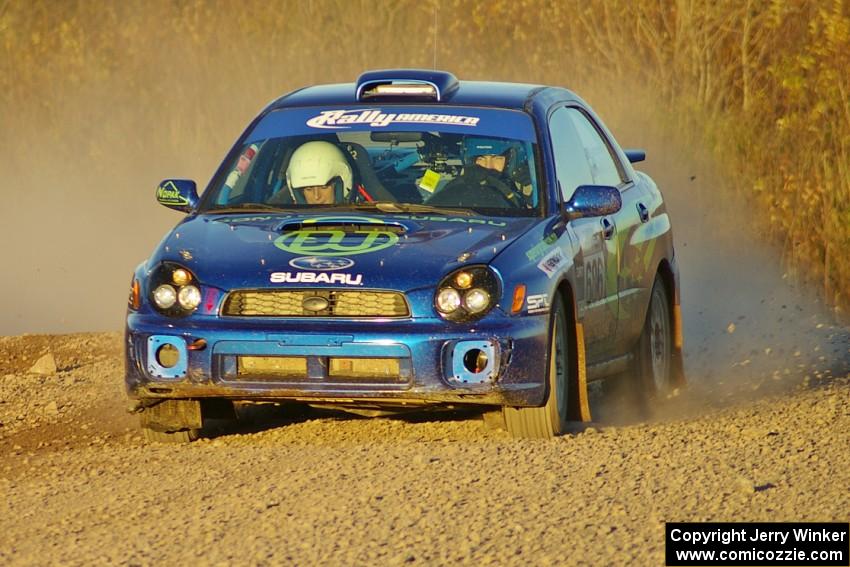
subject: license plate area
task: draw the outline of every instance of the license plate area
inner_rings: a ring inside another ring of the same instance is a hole
[[[226,381],[253,382],[308,382],[319,381],[329,383],[353,383],[360,382],[369,383],[398,384],[407,382],[404,360],[394,358],[340,357],[287,357],[265,356],[225,356],[222,365],[224,372],[222,378]]]
[[[328,377],[332,380],[381,382],[396,383],[402,380],[401,360],[393,358],[356,358],[328,357]]]
[[[214,352],[214,367],[217,380],[224,383],[255,384],[273,384],[277,387],[292,386],[305,389],[324,389],[338,385],[368,388],[374,386],[405,388],[412,384],[413,376],[412,361],[409,350],[405,345],[393,344],[351,343],[344,342],[318,345],[284,344],[280,342],[256,342],[228,341],[216,345]]]
[[[258,381],[302,379],[307,376],[308,360],[304,357],[236,356],[236,380]]]

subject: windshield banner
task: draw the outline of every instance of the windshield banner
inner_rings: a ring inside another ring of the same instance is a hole
[[[423,107],[412,106],[408,107],[396,106],[387,107],[373,106],[337,108],[314,107],[282,109],[271,112],[261,120],[247,139],[246,143],[278,137],[317,134],[322,132],[369,131],[425,131],[500,137],[532,142],[536,142],[533,124],[529,115],[515,110],[431,105]]]

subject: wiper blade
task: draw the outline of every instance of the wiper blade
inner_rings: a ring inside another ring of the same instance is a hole
[[[373,201],[353,204],[352,206],[357,209],[367,209],[372,210],[376,209],[383,212],[392,213],[433,213],[445,215],[453,215],[472,216],[475,214],[473,210],[462,208],[458,208],[438,207],[425,204],[411,203],[403,203],[388,201]]]

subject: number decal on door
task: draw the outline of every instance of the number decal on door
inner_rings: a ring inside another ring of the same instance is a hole
[[[592,303],[606,298],[606,273],[605,258],[603,253],[599,252],[590,256],[585,259],[585,297],[588,302]]]

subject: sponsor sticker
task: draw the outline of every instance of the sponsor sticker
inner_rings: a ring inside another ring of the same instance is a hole
[[[536,244],[530,249],[526,253],[527,258],[531,261],[536,260],[544,255],[551,245],[557,241],[557,234],[552,233]]]
[[[304,224],[338,223],[339,225],[350,223],[374,225],[360,230],[346,230],[330,227],[323,230],[321,226],[288,232],[275,239],[274,243],[278,248],[295,254],[309,256],[347,256],[374,252],[385,249],[397,243],[399,239],[397,234],[388,229],[382,229],[380,225],[386,225],[382,221],[370,218],[354,217],[323,217],[306,220]]]
[[[277,238],[274,242],[275,246],[285,251],[297,254],[310,254],[316,256],[335,256],[341,254],[354,255],[379,251],[394,245],[398,240],[398,236],[393,232],[378,230],[364,230],[348,232],[341,230],[330,229],[326,230],[301,230],[288,233]]]
[[[508,226],[505,221],[498,221],[490,219],[455,217],[427,215],[407,214],[395,214],[388,217],[389,218],[419,221],[428,221],[484,225],[502,227]]]
[[[305,257],[301,257],[290,260],[289,265],[295,268],[303,270],[326,271],[333,271],[345,269],[352,267],[355,263],[353,260],[347,258],[326,256],[309,256]]]
[[[551,279],[557,272],[564,262],[564,256],[562,250],[559,248],[555,248],[543,257],[541,261],[536,266],[547,275],[547,277]]]
[[[217,217],[212,220],[215,222],[219,222],[229,224],[238,224],[263,223],[275,219],[284,217],[286,215],[279,215],[275,216],[255,216],[243,217],[227,216]]]
[[[169,205],[176,205],[180,206],[189,204],[188,199],[180,194],[179,190],[173,182],[169,181],[158,187],[156,196],[159,203]]]
[[[545,312],[549,310],[549,302],[546,294],[538,294],[536,295],[531,295],[527,296],[527,310],[528,314]]]
[[[324,129],[337,129],[348,128],[353,124],[367,124],[373,127],[385,127],[389,125],[398,123],[407,124],[447,124],[473,127],[477,125],[480,119],[479,117],[461,115],[420,113],[385,113],[380,109],[359,109],[355,110],[329,110],[323,111],[317,116],[311,118],[306,121],[308,127]]]
[[[482,136],[514,139],[525,142],[537,143],[537,134],[531,117],[523,111],[504,108],[436,105],[432,104],[416,105],[390,105],[373,101],[371,105],[352,104],[344,108],[334,107],[303,107],[278,109],[266,114],[244,140],[245,144],[255,143],[259,145],[266,140],[283,136],[313,135],[317,132],[394,130],[399,131],[432,131],[461,134],[474,132]]]
[[[270,275],[270,283],[277,283],[328,284],[353,285],[362,285],[362,274],[314,272],[272,272]]]

